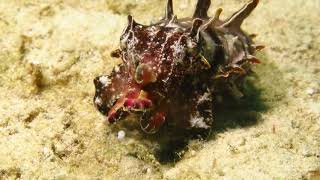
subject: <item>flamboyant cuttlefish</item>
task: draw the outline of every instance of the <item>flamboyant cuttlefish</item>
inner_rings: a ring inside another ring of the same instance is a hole
[[[130,113],[139,113],[141,128],[147,133],[155,133],[165,124],[176,127],[188,129],[210,129],[213,121],[213,105],[216,95],[232,94],[238,96],[243,96],[240,90],[244,78],[251,70],[251,64],[259,63],[258,59],[254,56],[255,52],[263,48],[263,46],[254,45],[252,39],[255,35],[248,35],[241,30],[240,26],[258,4],[259,0],[252,0],[226,20],[218,19],[222,9],[217,10],[214,17],[208,17],[207,12],[211,3],[211,0],[198,0],[195,11],[192,18],[177,19],[173,12],[172,0],[168,0],[164,18],[158,22],[148,26],[139,24],[129,15],[128,24],[120,38],[120,48],[112,52],[110,56],[122,58],[123,63],[115,67],[110,75],[104,75],[94,78],[95,90],[94,103],[97,108],[107,119],[111,123],[115,123]]]

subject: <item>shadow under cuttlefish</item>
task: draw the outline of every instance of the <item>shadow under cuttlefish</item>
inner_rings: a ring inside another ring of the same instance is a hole
[[[125,122],[128,120],[121,120],[125,123],[120,123],[113,127],[111,126],[112,131],[116,132],[120,129],[125,129],[131,137],[143,142],[149,141],[145,145],[150,147],[150,141],[155,156],[159,163],[165,164],[179,161],[188,148],[189,142],[196,139],[200,139],[204,141],[211,141],[215,139],[216,135],[235,128],[241,128],[254,126],[263,121],[261,114],[278,105],[274,100],[274,96],[283,98],[286,93],[286,88],[281,88],[281,86],[287,86],[282,77],[283,75],[277,67],[272,63],[268,61],[265,55],[261,55],[262,63],[254,68],[256,75],[247,77],[244,82],[243,91],[244,97],[235,99],[230,96],[225,96],[218,102],[214,102],[214,119],[212,128],[208,131],[186,131],[174,129],[168,129],[168,127],[163,127],[160,131],[155,134],[145,134],[141,129],[139,133],[130,134],[131,130],[136,132],[139,127],[136,123],[130,123],[136,118],[132,118],[131,122]],[[281,102],[281,98],[280,98],[275,101]],[[156,147],[153,143],[157,143]]]

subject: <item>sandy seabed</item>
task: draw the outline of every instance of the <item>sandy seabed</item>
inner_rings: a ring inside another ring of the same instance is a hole
[[[263,63],[255,67],[257,77],[250,80],[254,84],[257,97],[248,100],[249,107],[244,115],[229,110],[228,116],[222,113],[212,136],[207,141],[191,140],[181,152],[181,158],[173,162],[161,163],[154,152],[158,146],[138,132],[128,130],[126,137],[120,141],[117,137],[117,129],[103,123],[104,119],[95,109],[92,102],[94,93],[93,78],[98,75],[110,73],[113,66],[122,62],[109,56],[110,52],[118,46],[119,37],[127,22],[126,16],[131,13],[138,22],[146,24],[159,19],[163,15],[165,0],[118,1],[102,0],[70,0],[66,1],[56,0],[0,0],[0,7],[0,179],[184,179],[320,179],[320,0],[263,0],[243,26],[246,31],[259,34],[255,41],[268,47],[258,55]],[[222,18],[226,17],[241,7],[247,1],[241,0],[214,0],[210,10],[211,16],[218,7],[224,8]],[[191,16],[195,0],[174,0],[175,11],[178,17]]]

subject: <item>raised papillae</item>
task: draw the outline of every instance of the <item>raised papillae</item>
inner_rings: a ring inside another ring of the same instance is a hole
[[[172,0],[168,0],[164,18],[155,24],[143,25],[136,22],[132,16],[128,15],[128,24],[120,38],[119,49],[113,51],[111,55],[122,59],[123,63],[112,70],[111,74],[99,76],[94,79],[96,91],[94,98],[94,103],[97,108],[107,119],[111,123],[116,123],[131,113],[139,114],[139,122],[143,131],[147,133],[155,133],[165,125],[187,129],[210,129],[213,124],[214,116],[214,110],[213,103],[217,95],[231,94],[238,97],[242,97],[241,88],[244,79],[251,71],[251,65],[260,62],[255,56],[255,52],[263,48],[263,46],[254,45],[252,39],[255,35],[249,35],[241,29],[241,25],[258,4],[259,0],[252,0],[226,20],[218,19],[222,9],[217,10],[214,17],[208,17],[207,12],[210,5],[210,0],[198,0],[195,11],[192,18],[186,18],[178,19],[173,12]]]

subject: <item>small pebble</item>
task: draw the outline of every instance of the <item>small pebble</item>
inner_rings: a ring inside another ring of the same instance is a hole
[[[190,156],[195,156],[196,155],[196,151],[195,150],[191,150],[190,154],[192,155]]]
[[[304,157],[308,157],[312,156],[312,153],[308,147],[304,147],[302,150],[302,154]]]
[[[118,132],[118,134],[117,138],[120,140],[124,139],[125,137],[125,131],[121,130]]]
[[[147,168],[146,172],[148,173],[146,174],[151,174],[151,171],[153,171],[149,168]]]
[[[312,96],[313,95],[317,93],[317,90],[313,88],[308,88],[306,91],[308,95]]]
[[[50,156],[50,151],[48,147],[44,147],[43,149],[43,153],[46,158]]]

